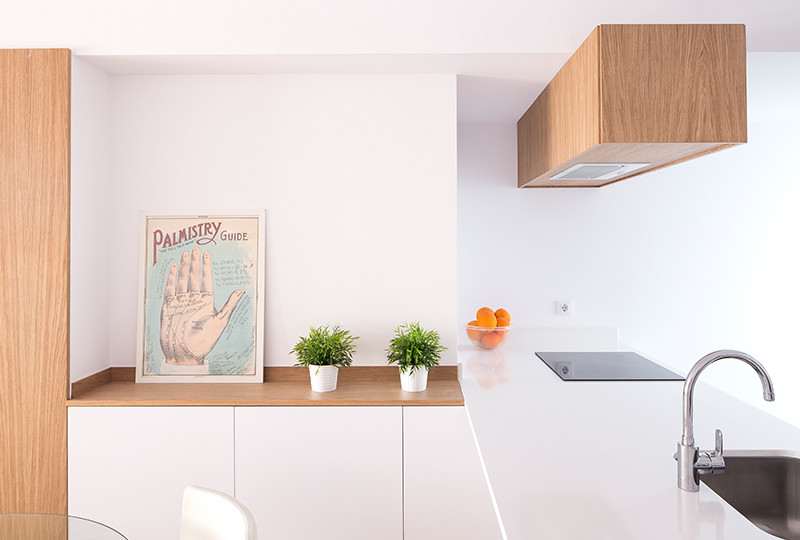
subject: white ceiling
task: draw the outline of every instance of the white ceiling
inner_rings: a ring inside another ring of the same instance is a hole
[[[800,51],[800,2],[796,0],[362,0],[69,0],[3,0],[0,21],[0,47],[66,46],[81,54],[470,54],[493,53],[561,53],[574,51],[595,25],[609,23],[746,23],[749,51]]]
[[[302,0],[135,0],[112,2],[105,0],[3,0],[0,21],[0,48],[65,47],[111,73],[254,73],[458,73],[459,121],[515,121],[597,23],[744,23],[747,27],[747,46],[749,52],[800,51],[800,0],[560,0]]]

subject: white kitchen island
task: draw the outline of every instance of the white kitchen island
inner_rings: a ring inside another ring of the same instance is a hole
[[[681,397],[683,381],[565,382],[533,354],[537,351],[621,351],[614,329],[581,330],[551,329],[514,329],[502,348],[483,352],[466,343],[459,345],[463,393],[505,535],[510,540],[536,539],[575,540],[775,539],[756,527],[701,482],[699,493],[685,493],[677,488],[676,463],[672,457],[681,434]],[[726,450],[755,449],[784,449],[800,451],[800,430],[704,383],[702,374],[695,390],[695,436],[702,450],[713,449],[715,427],[724,431]],[[761,395],[761,384],[753,372],[752,394]],[[781,400],[781,380],[775,380],[776,400]],[[724,369],[729,359],[718,362],[713,369]],[[761,359],[768,371],[769,359]]]

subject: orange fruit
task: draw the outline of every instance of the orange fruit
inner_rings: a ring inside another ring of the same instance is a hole
[[[503,337],[500,333],[496,332],[485,332],[485,333],[481,341],[481,344],[488,349],[492,349],[496,347],[502,343]]]
[[[500,316],[498,316],[497,319],[497,326],[500,327],[505,327],[509,326],[510,322],[508,318]]]
[[[509,327],[498,327],[494,332],[501,337],[501,342],[504,341],[509,331]]]
[[[484,307],[479,309],[476,315],[476,319],[478,326],[489,328],[497,327],[497,321],[496,317],[494,313],[489,307]]]
[[[511,318],[509,312],[503,308],[500,308],[494,312],[496,317],[499,319],[500,317],[507,319],[508,323],[509,324],[510,324]]]
[[[489,313],[494,314],[494,312],[491,308],[487,307],[482,307],[477,311],[476,315],[476,319],[477,319],[483,315],[484,316],[488,315]]]
[[[468,336],[472,341],[476,342],[480,342],[483,332],[477,329],[467,327],[466,331]],[[473,320],[468,323],[469,326],[478,326],[477,320]]]

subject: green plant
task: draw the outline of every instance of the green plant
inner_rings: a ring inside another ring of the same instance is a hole
[[[429,370],[439,364],[441,353],[447,349],[439,343],[440,337],[436,331],[425,331],[417,322],[403,324],[395,329],[395,336],[391,341],[387,353],[388,364],[398,363],[401,372],[412,371],[417,368],[424,368]]]
[[[326,325],[315,328],[311,327],[307,337],[302,337],[290,352],[296,354],[297,358],[296,366],[316,366],[331,365],[339,367],[346,367],[352,365],[352,357],[356,347],[354,341],[359,337],[351,335],[349,331],[341,329],[338,325],[331,328]]]

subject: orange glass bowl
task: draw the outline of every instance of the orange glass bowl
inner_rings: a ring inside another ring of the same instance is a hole
[[[491,328],[478,326],[467,324],[466,329],[467,336],[472,344],[481,349],[487,350],[494,349],[502,345],[507,339],[512,326],[495,327]]]

